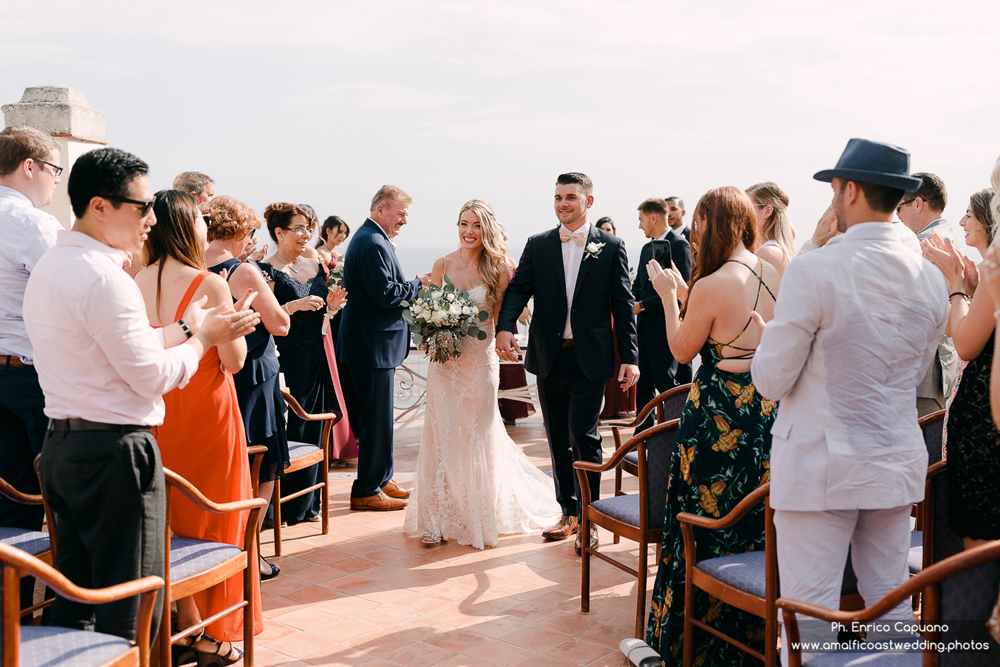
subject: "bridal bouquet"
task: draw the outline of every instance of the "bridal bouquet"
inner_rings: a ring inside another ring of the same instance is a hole
[[[343,287],[343,280],[345,261],[345,257],[340,257],[337,266],[330,270],[327,280],[328,289],[335,290]],[[336,310],[332,310],[327,306],[325,312],[325,317],[322,328],[322,335],[325,336],[329,328],[330,322],[339,310],[344,307],[342,303]]]
[[[478,309],[466,291],[458,291],[445,274],[442,287],[432,284],[420,290],[415,300],[400,302],[406,309],[402,315],[413,334],[414,341],[420,349],[424,350],[432,362],[444,363],[461,355],[460,343],[465,336],[472,336],[479,340],[486,340],[488,334],[476,325],[489,319],[489,313]]]

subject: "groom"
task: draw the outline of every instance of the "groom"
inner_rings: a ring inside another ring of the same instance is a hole
[[[556,496],[564,514],[559,523],[543,531],[544,538],[557,541],[579,533],[580,503],[579,482],[573,466],[574,461],[603,462],[598,422],[606,381],[614,375],[616,345],[622,364],[618,379],[626,390],[638,380],[636,322],[624,241],[591,225],[587,217],[594,200],[592,182],[585,174],[570,172],[557,177],[554,204],[560,227],[529,237],[514,277],[506,292],[497,323],[496,349],[501,358],[515,362],[519,351],[513,335],[515,321],[533,295],[536,303],[529,330],[529,344],[523,367],[535,375],[551,457]],[[591,499],[599,499],[600,475],[589,474]],[[597,531],[591,528],[590,546],[597,548]],[[582,541],[578,534],[576,548],[579,555]]]
[[[349,296],[343,314],[337,345],[338,362],[347,365],[361,405],[357,423],[359,445],[358,474],[351,491],[350,510],[388,511],[405,509],[409,492],[391,481],[393,470],[393,382],[395,370],[407,356],[409,348],[409,331],[402,317],[401,301],[415,298],[422,285],[430,284],[429,274],[406,282],[391,241],[406,223],[411,197],[398,187],[386,185],[378,191],[372,201],[369,217],[350,243],[344,259],[344,286]]]

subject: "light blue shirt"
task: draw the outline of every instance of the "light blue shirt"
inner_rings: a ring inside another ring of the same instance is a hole
[[[26,363],[32,363],[32,347],[26,331],[22,315],[25,288],[32,269],[44,253],[56,244],[57,234],[64,229],[54,216],[38,209],[26,195],[12,188],[0,184],[0,355],[18,356]]]

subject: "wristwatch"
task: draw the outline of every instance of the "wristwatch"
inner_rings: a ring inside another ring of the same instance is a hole
[[[192,338],[193,334],[189,326],[185,323],[183,319],[177,321],[180,328],[185,335],[188,339]]]

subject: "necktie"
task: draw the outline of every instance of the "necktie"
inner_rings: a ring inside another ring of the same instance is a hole
[[[573,239],[577,244],[577,245],[582,247],[586,238],[584,232],[580,231],[571,233],[564,228],[560,226],[559,231],[560,240],[563,244]]]

